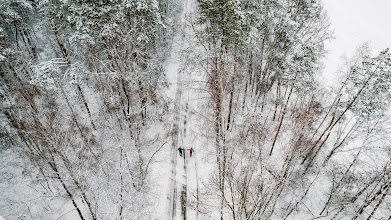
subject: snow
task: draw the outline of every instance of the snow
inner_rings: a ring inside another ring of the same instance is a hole
[[[132,215],[130,219],[167,219],[172,220],[187,219],[191,220],[216,219],[220,218],[220,193],[216,181],[216,156],[213,135],[213,127],[207,120],[214,117],[209,114],[210,108],[205,90],[206,74],[187,63],[200,61],[191,56],[199,56],[204,59],[202,52],[195,55],[188,50],[203,49],[193,45],[197,40],[189,23],[194,20],[195,0],[185,0],[176,31],[171,43],[171,50],[164,67],[170,86],[161,97],[168,97],[170,103],[167,118],[151,125],[141,138],[159,140],[152,143],[153,147],[149,148],[149,143],[145,144],[146,157],[150,156],[157,145],[162,146],[151,159],[151,166],[147,178],[147,189],[140,193],[133,193],[130,185],[133,180],[133,174],[129,175],[127,184],[130,188],[126,207]],[[282,126],[272,156],[268,155],[274,127],[274,123],[265,124],[259,138],[248,146],[240,142],[239,132],[227,132],[226,138],[231,157],[227,165],[232,173],[226,174],[227,184],[238,184],[238,189],[224,191],[226,201],[223,216],[230,220],[229,205],[242,198],[233,198],[240,194],[242,177],[249,169],[257,170],[248,175],[257,180],[248,180],[255,186],[248,192],[255,192],[257,188],[263,188],[257,193],[271,197],[267,203],[277,202],[264,208],[265,217],[270,211],[270,219],[329,219],[344,201],[328,208],[322,216],[323,207],[328,203],[327,199],[334,186],[340,181],[354,189],[338,189],[334,196],[341,196],[343,190],[353,194],[361,181],[355,185],[344,179],[346,174],[361,177],[361,173],[367,176],[387,168],[384,164],[390,157],[377,146],[367,146],[359,137],[348,146],[342,146],[328,162],[323,164],[320,161],[327,156],[326,148],[331,148],[335,137],[331,136],[323,150],[316,155],[320,159],[306,168],[306,164],[300,164],[303,155],[295,155],[290,142],[295,141],[296,130],[291,128],[295,115],[289,112]],[[14,149],[0,150],[0,177],[6,177],[0,183],[0,208],[11,207],[24,213],[19,218],[33,218],[25,213],[42,213],[42,218],[57,219],[79,219],[77,213],[63,190],[55,190],[53,194],[45,194],[44,186],[37,186],[36,169],[25,169],[33,166]],[[133,147],[131,138],[125,133],[129,131],[125,126],[118,129],[110,116],[103,122],[98,119],[102,93],[97,92],[87,83],[83,83],[82,90],[91,109],[91,117],[83,110],[75,110],[80,122],[87,125],[95,120],[102,124],[110,134],[104,137],[97,137],[97,141],[107,148],[103,153],[106,160],[99,165],[103,167],[107,164],[110,171],[106,177],[92,175],[84,184],[89,186],[89,192],[99,208],[105,211],[99,215],[109,219],[122,203],[122,159],[122,149],[127,143],[129,148]],[[232,116],[232,127],[241,128],[252,125],[254,121],[267,121],[273,113],[271,108],[261,112],[258,106],[250,101]],[[57,89],[49,70],[55,68],[56,60],[50,60],[36,65],[36,74],[32,82],[47,89]],[[0,220],[15,216],[14,211],[1,209]],[[346,166],[357,158],[363,162],[359,165],[354,165],[354,171],[346,172]],[[80,196],[75,199],[82,211],[88,213],[86,206]],[[271,94],[263,98],[266,105],[272,105],[275,97]],[[89,169],[77,169],[78,175],[85,176],[92,174]],[[345,132],[343,127],[350,127],[349,121],[334,130],[341,129],[341,133]],[[136,160],[130,155],[136,150],[129,150],[125,156],[130,160]],[[113,106],[120,101],[112,97],[107,97]],[[107,187],[106,192],[93,194],[101,187]],[[179,156],[178,147],[185,148],[184,156]],[[68,94],[70,98],[78,97],[74,90]],[[46,216],[42,210],[57,210]],[[49,183],[55,187],[60,186],[54,179]],[[241,99],[242,90],[238,89],[237,100]],[[289,105],[290,112],[301,108],[291,108],[293,101]],[[307,52],[298,50],[301,56],[305,56]],[[194,148],[194,153],[190,156],[189,148]],[[254,134],[262,130],[254,127]],[[346,205],[346,213],[353,212]],[[373,204],[364,210],[373,210]],[[71,100],[72,105],[78,105],[77,101]],[[252,154],[253,159],[247,159],[248,154]],[[74,78],[65,74],[64,79]],[[372,149],[372,147],[378,147],[380,152]],[[318,127],[320,132],[326,125]],[[258,196],[254,200],[265,199]],[[260,34],[255,31],[249,35]],[[91,131],[98,136],[100,132]],[[345,219],[344,215],[335,217]],[[294,159],[290,165],[290,156]],[[356,153],[363,151],[363,156]],[[66,72],[70,75],[77,72]],[[309,143],[304,147],[312,147]],[[121,121],[117,114],[116,120]],[[5,58],[0,55],[0,61]],[[306,151],[296,151],[300,154]],[[145,36],[140,35],[142,41]],[[110,138],[119,140],[105,140]],[[253,125],[260,126],[259,122]],[[372,191],[377,190],[375,185]],[[284,103],[281,99],[279,105]],[[319,135],[316,131],[315,138]],[[153,1],[156,7],[157,1]],[[352,206],[359,204],[348,204]]]
[[[10,148],[5,150],[0,149],[0,193],[0,219],[9,220],[16,216],[21,219],[33,219],[31,215],[39,213],[40,218],[45,219],[57,219],[62,220],[79,218],[72,205],[69,199],[66,199],[60,195],[50,194],[42,188],[34,184],[36,172],[36,170],[30,168],[31,165],[29,161],[25,158],[15,149]],[[58,210],[58,213],[48,213],[48,210]],[[24,215],[20,213],[30,213],[30,215]],[[8,209],[3,209],[3,207],[8,207]]]
[[[391,32],[389,28],[385,28],[391,19],[391,13],[389,13],[391,6],[391,1],[380,1],[372,2],[364,0],[347,0],[343,1],[335,0],[325,0],[322,1],[331,21],[334,32],[335,39],[330,40],[326,42],[326,47],[329,52],[325,58],[325,68],[323,72],[324,82],[331,86],[337,82],[339,77],[337,72],[343,63],[341,62],[345,56],[350,57],[354,52],[358,46],[368,41],[372,49],[372,55],[375,55],[386,48],[391,48]]]
[[[165,153],[160,155],[161,161],[157,164],[159,172],[154,173],[152,179],[160,179],[157,186],[162,189],[160,194],[157,194],[157,205],[155,219],[161,219],[162,215],[167,217],[164,219],[183,219],[181,203],[181,193],[187,194],[187,219],[199,219],[197,212],[197,204],[198,188],[203,178],[208,178],[213,166],[209,165],[203,158],[209,158],[203,146],[201,132],[202,127],[199,119],[202,112],[198,112],[200,106],[198,102],[200,98],[196,92],[198,87],[197,83],[188,83],[193,82],[201,81],[200,75],[191,73],[191,70],[186,69],[185,62],[187,42],[191,37],[192,31],[187,23],[190,16],[195,7],[195,2],[190,0],[184,1],[184,8],[181,15],[179,27],[177,32],[173,39],[171,53],[169,58],[166,62],[166,67],[167,79],[171,83],[166,95],[174,102],[170,108],[174,111],[171,128],[175,123],[178,128],[178,138],[172,141],[177,141],[178,145],[167,144],[170,149]],[[178,146],[185,149],[185,157],[179,156]],[[189,148],[195,149],[191,157]],[[171,155],[167,155],[169,151]]]

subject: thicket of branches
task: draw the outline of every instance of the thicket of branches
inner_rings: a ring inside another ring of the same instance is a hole
[[[176,27],[173,17],[177,15],[181,9],[176,1],[135,0],[117,1],[73,1],[50,0],[38,1],[16,0],[0,0],[0,67],[2,136],[5,140],[4,146],[16,146],[28,157],[34,169],[38,170],[36,189],[49,198],[60,198],[71,203],[81,219],[127,219],[131,218],[148,219],[152,199],[148,199],[150,186],[148,177],[155,154],[161,149],[169,133],[162,130],[163,122],[166,118],[168,101],[163,92],[168,85],[163,68],[163,63],[170,48],[170,41]],[[56,202],[43,200],[37,206],[41,208],[30,213],[34,218],[45,219],[52,219],[57,211],[50,205]],[[3,216],[12,216],[25,214],[12,210]]]
[[[331,89],[319,82],[325,41],[331,38],[330,24],[319,0],[197,0],[197,10],[188,28],[194,31],[193,39],[186,39],[190,46],[185,49],[187,70],[202,72],[204,81],[198,85],[208,100],[200,103],[198,114],[205,134],[205,150],[212,153],[214,170],[204,183],[197,198],[197,213],[206,219],[291,219],[313,218],[340,219],[347,216],[353,219],[390,218],[391,154],[388,110],[391,98],[391,56],[387,49],[374,57],[369,56],[369,48],[364,44],[344,65],[339,72],[340,82]],[[163,67],[174,34],[179,34],[176,22],[183,2],[172,0],[121,0],[99,1],[63,0],[0,0],[0,44],[1,152],[13,146],[28,159],[26,163],[35,179],[34,188],[41,196],[32,210],[28,210],[32,218],[51,219],[56,215],[53,199],[68,202],[81,219],[150,219],[155,199],[151,194],[150,172],[154,157],[170,139],[169,101],[164,92],[168,85]],[[10,209],[6,216],[21,217]]]
[[[210,0],[198,0],[199,8],[196,18],[197,24],[193,26],[197,39],[193,46],[201,51],[196,65],[205,70],[206,93],[209,98],[205,104],[209,114],[204,123],[212,136],[206,141],[214,144],[216,168],[204,190],[204,197],[200,202],[206,216],[219,208],[221,219],[297,219],[304,215],[310,218],[324,217],[328,219],[339,219],[346,215],[352,218],[371,218],[376,213],[378,217],[390,217],[388,192],[390,185],[390,141],[388,108],[390,103],[391,85],[390,53],[386,50],[375,57],[370,57],[366,44],[358,49],[356,54],[339,73],[340,83],[329,90],[319,81],[325,41],[332,37],[329,22],[320,1],[296,0],[292,1]],[[215,196],[209,197],[213,191]]]

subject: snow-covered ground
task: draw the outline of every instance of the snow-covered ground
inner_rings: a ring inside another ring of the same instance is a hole
[[[199,191],[199,186],[204,178],[208,177],[211,168],[205,160],[207,158],[203,139],[201,129],[202,129],[200,117],[202,113],[199,109],[199,102],[200,98],[197,92],[198,82],[202,81],[202,76],[187,69],[185,62],[187,55],[184,49],[188,46],[188,42],[194,40],[193,30],[189,24],[196,4],[194,0],[186,0],[183,4],[183,9],[180,16],[180,22],[178,26],[177,31],[173,39],[171,52],[170,56],[166,62],[166,73],[170,86],[167,92],[168,97],[174,102],[171,108],[173,113],[171,128],[178,128],[177,135],[173,134],[172,141],[177,143],[169,143],[167,147],[172,148],[161,154],[160,162],[154,165],[158,167],[153,175],[160,193],[156,195],[158,200],[155,214],[155,219],[200,219],[196,210],[198,209],[197,199]],[[180,156],[178,148],[184,148],[184,155]],[[192,156],[190,158],[190,148],[194,149]]]

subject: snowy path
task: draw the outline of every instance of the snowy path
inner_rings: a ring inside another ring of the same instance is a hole
[[[171,87],[169,93],[174,100],[174,118],[172,128],[171,162],[170,163],[171,168],[170,175],[169,188],[167,198],[168,205],[167,206],[167,219],[186,219],[186,182],[183,180],[186,180],[186,166],[184,162],[178,161],[178,148],[182,147],[180,141],[182,136],[181,127],[181,119],[180,114],[181,110],[182,90],[182,72],[180,71],[181,61],[181,48],[183,48],[183,36],[181,36],[181,30],[183,26],[184,18],[186,11],[186,5],[181,14],[181,22],[179,25],[179,30],[174,37],[171,53],[166,69],[168,79],[171,84]],[[178,190],[179,183],[181,186]],[[183,170],[179,169],[183,166]]]
[[[188,193],[189,189],[193,192],[196,181],[196,176],[194,176],[196,168],[195,162],[196,156],[190,157],[190,148],[195,146],[191,125],[193,120],[191,116],[192,109],[196,108],[196,102],[188,101],[193,98],[191,93],[184,82],[183,62],[186,57],[182,50],[186,47],[187,41],[189,30],[186,30],[186,17],[194,7],[194,1],[186,0],[183,4],[183,9],[179,26],[179,30],[173,40],[172,51],[166,67],[168,80],[172,83],[168,94],[174,99],[174,116],[172,128],[172,143],[171,147],[170,164],[171,168],[167,199],[167,219],[175,220],[180,219],[198,219],[195,211],[189,213],[188,206]],[[184,155],[180,157],[178,148],[184,148]],[[188,187],[188,180],[190,180],[190,187]]]

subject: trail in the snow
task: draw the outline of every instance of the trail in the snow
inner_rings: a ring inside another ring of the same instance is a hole
[[[185,0],[183,3],[183,9],[178,31],[174,37],[171,53],[167,68],[169,80],[172,84],[171,89],[171,98],[175,95],[174,106],[174,114],[172,130],[171,163],[171,173],[169,190],[168,195],[168,219],[175,220],[198,219],[198,182],[197,161],[198,157],[197,153],[199,144],[196,136],[199,120],[197,120],[194,114],[197,108],[197,94],[192,90],[196,87],[192,82],[192,74],[186,75],[186,67],[183,66],[188,56],[183,53],[183,49],[188,46],[189,39],[194,38],[192,31],[185,18],[190,15],[195,5],[195,0]],[[188,206],[189,200],[189,196],[193,197],[196,194],[197,205]],[[177,148],[183,148],[184,152],[181,157]],[[197,149],[193,154],[190,158],[190,148]]]
[[[169,63],[167,68],[168,72],[168,77],[171,76],[171,80],[169,79],[172,84],[172,87],[176,87],[174,105],[174,117],[172,129],[172,136],[171,159],[171,169],[170,186],[168,196],[168,219],[175,220],[178,216],[181,220],[186,218],[186,184],[181,183],[183,185],[179,190],[177,186],[181,181],[176,180],[178,179],[182,179],[181,176],[186,174],[183,172],[182,174],[178,168],[181,163],[178,164],[178,148],[183,147],[180,141],[182,134],[180,127],[181,127],[181,119],[180,115],[181,109],[182,83],[182,73],[180,72],[181,56],[180,58],[181,50],[183,43],[183,39],[180,34],[184,19],[185,14],[185,10],[183,10],[181,16],[181,22],[179,25],[179,32],[174,36],[170,59],[168,63]],[[179,191],[180,199],[178,202],[178,190]],[[186,170],[185,164],[183,164],[183,169]],[[180,212],[176,211],[180,207]],[[176,78],[172,76],[176,74]],[[178,170],[179,174],[176,174]]]
[[[187,216],[187,170],[187,164],[189,157],[186,157],[186,153],[184,153],[183,158],[184,158],[183,165],[183,178],[181,195],[181,199],[182,215],[183,219],[186,220]],[[183,120],[183,126],[181,130],[181,138],[182,148],[186,149],[185,140],[187,135],[186,132],[187,120],[187,116],[186,114],[188,110],[187,102],[186,104],[185,107],[185,112]],[[181,84],[181,88],[183,88],[182,86],[182,82]]]
[[[181,84],[181,76],[179,72],[179,64],[177,54],[179,49],[179,45],[176,45],[178,41],[178,37],[176,35],[174,38],[173,48],[171,54],[171,62],[169,68],[172,68],[168,71],[173,72],[177,72],[176,86],[177,86],[175,95],[174,108],[174,118],[172,130],[172,137],[171,160],[171,170],[170,187],[170,191],[168,197],[169,206],[168,215],[169,219],[176,219],[177,211],[176,213],[177,207],[177,196],[178,192],[177,187],[177,163],[178,165],[177,154],[178,154],[177,150],[180,146],[179,145],[179,125],[180,117],[179,113],[180,111],[181,89],[182,91]]]

